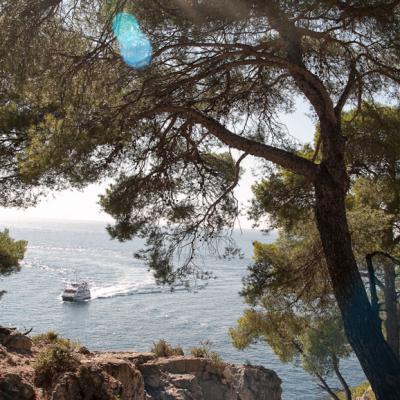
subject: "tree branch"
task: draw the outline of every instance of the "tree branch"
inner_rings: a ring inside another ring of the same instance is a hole
[[[385,257],[389,259],[395,264],[400,265],[400,260],[396,258],[385,252],[381,251],[377,251],[372,253],[371,252],[371,257],[373,257],[379,255]]]
[[[342,11],[342,18],[361,18],[371,16],[377,17],[381,18],[390,16],[393,12],[394,8],[400,4],[400,0],[396,0],[386,4],[379,3],[379,4],[361,5],[360,6],[350,5],[349,2],[339,0],[335,0],[331,2],[336,5],[338,9]]]
[[[278,2],[269,0],[266,4],[266,11],[272,27],[278,31],[286,45],[286,58],[288,63],[287,68],[293,77],[297,85],[313,106],[319,117],[327,118],[333,126],[337,123],[337,118],[334,109],[333,103],[324,85],[318,77],[307,69],[303,60],[303,50],[301,41],[302,37],[302,30],[297,28],[294,23],[281,9]]]
[[[335,356],[333,362],[333,367],[335,374],[339,380],[344,390],[346,396],[346,400],[352,400],[352,396],[351,391],[348,384],[341,373],[339,367],[339,362],[337,358]]]
[[[174,113],[179,115],[201,125],[222,142],[231,147],[254,156],[260,157],[266,160],[277,164],[291,171],[302,175],[312,181],[316,178],[318,171],[318,166],[311,161],[282,149],[249,139],[236,134],[231,131],[214,119],[195,109],[177,106],[160,106],[151,111],[152,114],[159,112]]]
[[[353,61],[350,67],[350,71],[347,83],[340,97],[336,106],[335,107],[335,112],[338,117],[339,118],[344,106],[350,95],[355,83],[356,79],[357,70],[356,67],[356,63],[357,62]]]

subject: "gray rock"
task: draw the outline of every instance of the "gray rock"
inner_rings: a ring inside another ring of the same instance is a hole
[[[262,367],[226,365],[217,365],[211,361],[204,358],[184,357],[170,357],[150,361],[139,366],[143,376],[147,393],[153,400],[281,400],[281,381],[275,372]]]
[[[275,372],[260,366],[242,366],[237,368],[237,372],[234,376],[233,386],[237,389],[238,399],[243,400],[280,400],[282,392],[281,385],[281,381]]]

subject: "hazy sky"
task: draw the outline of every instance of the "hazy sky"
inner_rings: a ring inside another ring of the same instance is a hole
[[[0,208],[0,220],[6,221],[10,220],[35,219],[53,219],[76,220],[107,221],[111,221],[111,218],[106,214],[101,212],[98,203],[98,195],[104,192],[106,185],[91,185],[83,191],[66,191],[55,193],[51,195],[40,203],[37,207],[25,210]],[[281,119],[287,126],[291,135],[304,142],[311,142],[313,137],[314,129],[313,123],[307,114],[309,114],[309,109],[307,104],[299,100],[296,112],[292,114],[282,116]],[[239,200],[242,204],[246,203],[251,197],[251,185],[255,182],[251,172],[254,161],[249,158],[244,164],[245,172],[238,189],[236,193]],[[251,226],[246,219],[242,217],[241,222],[241,226],[245,228]]]

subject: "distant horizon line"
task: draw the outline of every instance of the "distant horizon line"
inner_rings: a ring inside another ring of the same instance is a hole
[[[110,217],[110,219],[80,218],[73,218],[49,217],[27,216],[22,217],[14,216],[6,216],[4,217],[0,216],[0,225],[4,221],[18,222],[29,221],[33,221],[64,222],[90,222],[107,223],[111,223],[115,221]]]
[[[9,222],[16,223],[23,223],[24,221],[29,222],[37,222],[72,223],[88,223],[106,224],[111,224],[116,221],[110,217],[109,219],[97,219],[83,218],[79,219],[75,218],[63,218],[47,217],[27,216],[22,218],[15,216],[16,217],[11,216],[1,217],[0,215],[0,229],[8,228],[3,224]],[[236,227],[232,230],[237,231],[258,231],[260,232],[266,229],[261,228],[245,227]]]

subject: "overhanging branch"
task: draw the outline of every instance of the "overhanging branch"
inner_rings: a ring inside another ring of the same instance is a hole
[[[316,164],[300,156],[282,149],[252,140],[236,134],[229,130],[219,122],[212,118],[195,109],[177,106],[161,106],[152,110],[151,114],[160,113],[172,113],[177,114],[184,118],[189,119],[194,122],[201,125],[222,142],[231,147],[243,151],[248,154],[265,159],[293,172],[304,176],[311,181],[315,180],[318,172],[318,168]]]

